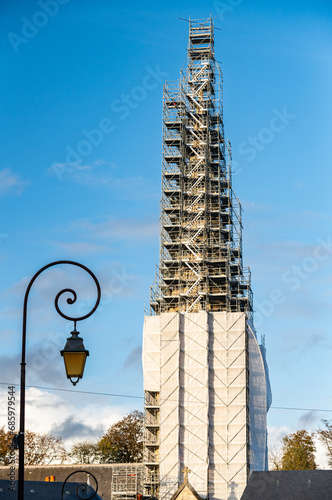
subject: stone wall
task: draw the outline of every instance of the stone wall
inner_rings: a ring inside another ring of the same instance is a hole
[[[122,468],[126,466],[126,464],[109,464],[105,465],[93,464],[89,464],[85,465],[54,465],[32,466],[25,466],[25,481],[45,481],[45,477],[54,476],[56,482],[64,482],[67,477],[73,472],[85,470],[92,473],[96,478],[98,482],[98,493],[103,500],[111,500],[111,494],[112,472],[113,468],[121,467]],[[87,483],[87,475],[83,473],[76,473],[68,481]],[[8,479],[7,475],[10,467],[0,466],[0,479]],[[90,478],[90,483],[92,487],[96,487],[93,478]],[[133,466],[134,464],[127,464]]]

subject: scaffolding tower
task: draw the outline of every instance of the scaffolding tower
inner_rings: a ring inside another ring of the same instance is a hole
[[[179,83],[165,83],[163,97],[163,146],[160,251],[160,264],[157,268],[155,283],[151,288],[150,301],[150,314],[159,314],[163,312],[189,312],[210,311],[245,312],[251,317],[252,311],[252,297],[249,268],[244,268],[242,260],[242,211],[240,202],[233,191],[231,174],[232,156],[230,143],[225,141],[223,119],[222,74],[214,54],[214,29],[212,19],[189,21],[189,40],[186,70],[182,71]]]
[[[111,493],[111,500],[137,500],[138,495],[142,496],[143,488],[143,468],[142,464],[137,463],[135,464],[115,464],[112,466]]]
[[[160,258],[154,283],[150,291],[150,315],[145,316],[143,342],[143,363],[145,398],[144,472],[144,494],[163,500],[170,500],[181,480],[183,467],[188,466],[192,469],[191,483],[202,497],[217,500],[228,498],[234,487],[241,493],[252,470],[264,470],[266,455],[266,414],[271,400],[265,354],[260,348],[253,325],[253,311],[250,269],[243,266],[242,249],[242,207],[232,188],[232,156],[231,145],[224,135],[222,73],[215,59],[213,20],[189,20],[189,39],[186,64],[177,82],[165,82],[163,96],[163,133],[162,188],[160,228]]]
[[[145,495],[152,497],[159,497],[159,454],[160,436],[159,429],[160,425],[159,421],[160,411],[160,405],[159,401],[160,397],[160,392],[145,391],[145,400],[144,405],[145,409],[144,450],[143,462],[145,465],[144,490]]]

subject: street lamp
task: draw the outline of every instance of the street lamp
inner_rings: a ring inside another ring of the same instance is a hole
[[[75,329],[71,333],[72,336],[68,338],[64,349],[60,351],[61,355],[64,359],[65,368],[67,377],[72,383],[75,386],[79,380],[83,377],[84,368],[85,368],[86,357],[89,356],[89,351],[84,348],[83,339],[78,336],[79,332],[77,331],[75,325]],[[73,378],[77,378],[76,382]]]
[[[73,261],[61,260],[49,264],[40,269],[33,277],[30,281],[26,290],[24,299],[23,312],[22,345],[20,388],[20,428],[18,436],[19,460],[18,489],[18,500],[24,500],[24,444],[25,422],[25,398],[26,364],[25,360],[26,354],[26,339],[27,309],[29,293],[34,282],[39,275],[48,268],[58,265],[66,264],[73,265],[82,269],[88,273],[94,281],[97,289],[97,299],[91,311],[84,315],[79,317],[71,317],[63,313],[59,307],[59,299],[64,293],[68,293],[72,296],[67,299],[67,303],[71,305],[75,303],[77,299],[77,294],[72,288],[66,288],[62,290],[56,295],[54,303],[56,310],[61,317],[74,322],[74,329],[71,333],[72,336],[68,338],[64,349],[60,352],[64,359],[67,376],[75,386],[81,377],[82,379],[86,358],[90,354],[84,347],[83,340],[79,337],[79,333],[76,329],[76,323],[87,318],[93,314],[99,305],[101,294],[100,284],[94,274],[85,266],[79,263]]]

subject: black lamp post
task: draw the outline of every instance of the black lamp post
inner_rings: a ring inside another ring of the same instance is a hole
[[[100,284],[94,274],[85,266],[79,263],[73,261],[61,260],[49,264],[40,269],[29,282],[24,298],[23,315],[22,344],[20,398],[20,428],[18,437],[19,459],[18,492],[18,500],[24,500],[24,444],[25,422],[25,383],[26,375],[25,370],[26,364],[25,360],[26,350],[26,337],[27,309],[29,293],[34,282],[39,275],[45,270],[56,265],[65,264],[73,265],[86,271],[93,279],[96,285],[97,291],[97,298],[94,306],[90,312],[80,317],[71,317],[63,313],[59,307],[59,299],[65,293],[69,293],[72,297],[67,298],[67,303],[72,304],[76,303],[77,295],[73,289],[67,288],[62,290],[55,296],[55,308],[59,315],[66,319],[74,322],[74,329],[72,333],[72,337],[68,338],[65,348],[60,352],[64,359],[67,376],[75,386],[83,374],[86,358],[90,353],[84,348],[82,339],[78,336],[79,332],[76,331],[76,323],[87,318],[93,314],[99,305],[101,294]]]

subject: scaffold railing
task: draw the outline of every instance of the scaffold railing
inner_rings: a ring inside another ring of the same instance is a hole
[[[160,264],[154,285],[151,289],[150,304],[152,313],[172,311],[194,312],[202,310],[203,304],[208,304],[211,310],[241,310],[252,311],[250,281],[243,273],[242,258],[242,212],[241,205],[232,188],[232,153],[230,141],[225,140],[223,125],[223,75],[214,57],[214,43],[213,24],[212,19],[190,22],[187,65],[181,72],[179,82],[165,82],[163,96],[163,142],[162,187],[160,230]],[[220,271],[216,275],[216,265]],[[221,261],[224,267],[221,273]],[[195,266],[195,271],[189,266]]]

